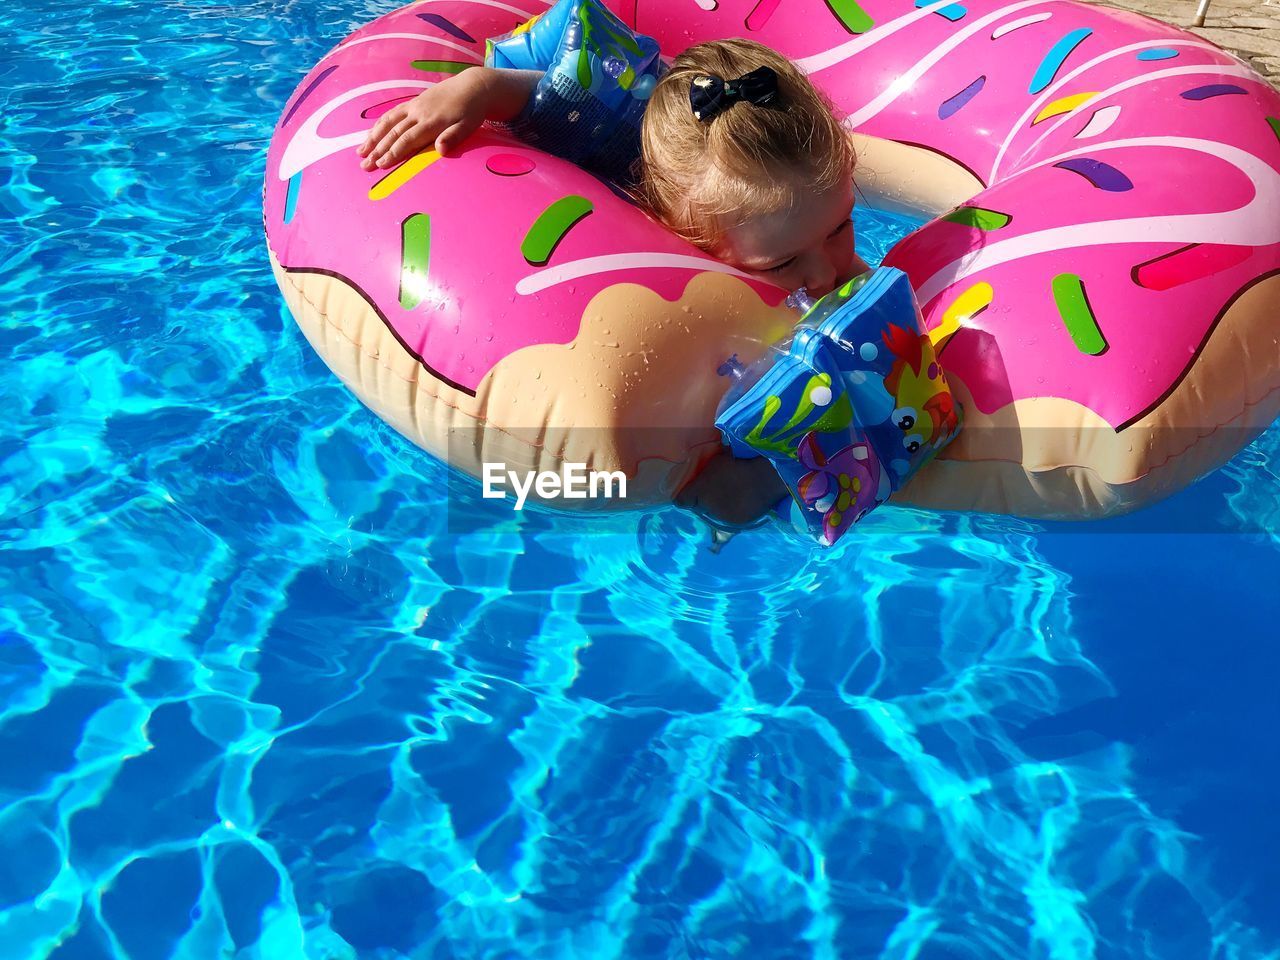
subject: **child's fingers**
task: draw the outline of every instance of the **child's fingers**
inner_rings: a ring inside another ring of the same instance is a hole
[[[464,120],[451,125],[438,135],[435,141],[435,148],[442,157],[448,157],[459,144],[465,140],[474,125],[470,125]]]
[[[422,127],[411,124],[409,128],[402,131],[399,137],[378,161],[378,167],[384,167],[399,163],[417,153],[425,139],[422,135]]]
[[[407,109],[402,105],[393,108],[382,115],[374,124],[358,152],[362,156],[367,156],[372,149],[385,137],[389,129],[404,120],[407,115]]]
[[[380,141],[367,159],[375,161],[377,166],[385,166],[404,150],[401,141],[404,135],[413,125],[413,120],[405,119],[389,130]]]

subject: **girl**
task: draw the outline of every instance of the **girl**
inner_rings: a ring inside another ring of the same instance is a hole
[[[677,57],[653,90],[640,127],[641,154],[635,193],[657,220],[716,258],[789,291],[803,286],[815,299],[869,268],[854,253],[852,221],[854,150],[829,104],[794,64],[768,47],[742,38],[698,44]],[[400,163],[431,144],[445,158],[485,121],[510,122],[523,112],[541,79],[540,72],[476,67],[443,81],[381,117],[359,150],[367,171]],[[730,527],[751,524],[787,493],[767,460],[736,460],[726,450],[682,490],[676,503]]]

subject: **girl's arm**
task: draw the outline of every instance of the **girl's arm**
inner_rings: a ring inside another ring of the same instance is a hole
[[[367,170],[399,163],[431,144],[443,156],[447,156],[486,120],[501,122],[513,119],[524,110],[543,73],[533,70],[512,70],[474,67],[438,83],[410,101],[393,108],[381,116],[358,151],[363,160],[362,167]]]
[[[789,492],[767,458],[737,459],[728,450],[722,450],[676,495],[675,504],[720,525],[732,528],[751,525],[766,515]]]

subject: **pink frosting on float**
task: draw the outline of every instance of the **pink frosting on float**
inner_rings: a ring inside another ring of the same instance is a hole
[[[757,1],[642,0],[616,9],[673,53],[698,40],[746,34],[797,59],[862,133],[926,147],[961,164],[988,186],[966,205],[992,212],[973,224],[935,220],[897,246],[886,262],[906,270],[920,293],[928,326],[938,327],[959,296],[986,284],[991,302],[946,343],[942,358],[986,413],[1022,397],[1061,397],[1088,407],[1118,429],[1150,412],[1184,376],[1223,310],[1242,289],[1280,266],[1280,118],[1280,96],[1230,55],[1183,31],[1142,17],[1066,0],[942,2],[916,9],[898,0],[867,0],[857,8],[875,23],[867,33],[851,33],[850,1],[784,0],[765,18]],[[583,307],[596,292],[619,282],[637,282],[673,300],[700,269],[726,270],[665,232],[584,172],[490,132],[473,139],[459,157],[427,163],[405,182],[375,201],[369,192],[389,173],[361,171],[354,151],[373,121],[360,114],[442,78],[413,67],[413,60],[477,61],[485,37],[503,32],[543,7],[531,0],[425,0],[365,26],[315,66],[289,105],[267,157],[266,220],[271,246],[286,268],[336,273],[365,293],[396,333],[436,375],[468,391],[502,358],[528,344],[569,342],[575,335]],[[521,241],[542,213],[566,196],[582,197],[592,208],[568,229],[543,267],[525,260]],[[400,301],[402,225],[417,213],[430,217],[429,266],[420,301],[406,309]],[[1083,352],[1054,293],[1055,277],[1076,277],[1106,349]],[[428,8],[477,41],[471,45],[416,14]],[[761,296],[775,303],[781,293],[755,283]],[[530,165],[522,176],[502,172]]]

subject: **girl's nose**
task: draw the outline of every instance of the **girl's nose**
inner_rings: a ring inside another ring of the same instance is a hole
[[[805,286],[811,296],[817,298],[831,292],[835,287],[837,276],[837,271],[830,261],[824,260],[820,264],[816,264],[810,269]]]

